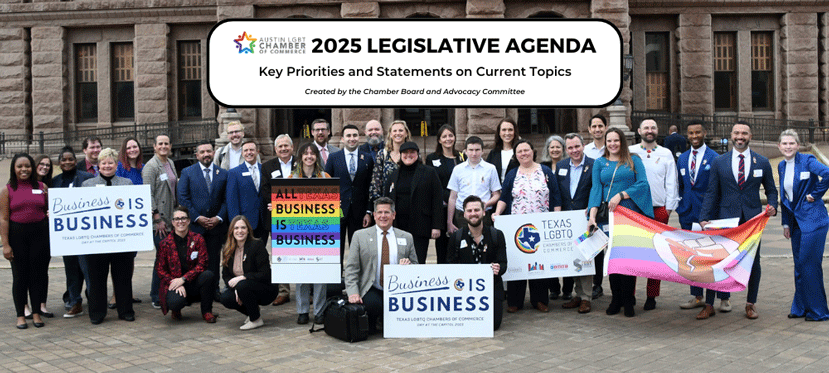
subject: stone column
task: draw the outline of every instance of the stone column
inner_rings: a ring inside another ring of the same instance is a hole
[[[818,119],[818,55],[817,42],[818,38],[817,13],[785,13],[781,19],[781,25],[780,40],[782,52],[781,64],[782,70],[782,112],[785,119],[796,120]]]
[[[506,109],[502,108],[466,108],[467,134],[480,137],[484,142],[484,149],[492,149],[497,135],[495,131],[499,123],[506,115]],[[464,136],[463,140],[467,139]]]
[[[170,31],[169,26],[165,24],[136,24],[135,29],[134,49],[135,69],[135,97],[136,123],[142,124],[149,123],[162,123],[170,120],[167,95],[169,62],[168,49],[168,35]]]
[[[24,28],[0,28],[0,131],[8,135],[15,134],[22,134],[26,132],[27,124],[31,124],[32,119],[29,115],[31,108],[26,99],[27,94],[31,91],[31,85],[26,77],[30,75],[29,66],[30,57],[27,53],[27,44],[30,38],[28,34]]]
[[[64,130],[64,115],[66,111],[65,103],[69,100],[65,97],[66,76],[67,77],[65,56],[62,49],[65,44],[65,29],[61,27],[35,27],[31,29],[32,61],[32,95],[33,129],[34,135],[40,131],[49,132]]]
[[[591,3],[591,17],[605,19],[614,24],[619,30],[622,36],[623,48],[622,47],[623,54],[630,54],[630,20],[628,2],[627,0],[593,0]],[[630,127],[629,118],[631,111],[631,107],[632,91],[630,87],[631,78],[626,81],[623,81],[620,99],[625,109],[625,124],[628,132]],[[610,124],[612,127],[613,123],[611,120]],[[607,109],[610,110],[612,106]]]
[[[677,36],[679,40],[678,47],[679,82],[680,102],[680,112],[688,114],[710,115],[714,112],[713,93],[713,79],[711,14],[679,14]],[[714,128],[708,130],[713,132]]]
[[[825,121],[829,120],[829,49],[825,49],[819,52],[819,94],[819,121]],[[825,45],[829,40],[829,13],[822,13],[819,17],[818,44]]]

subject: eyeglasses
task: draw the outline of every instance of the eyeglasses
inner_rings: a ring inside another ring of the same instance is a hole
[[[175,222],[185,222],[189,220],[189,218],[185,217],[176,217],[172,219]]]

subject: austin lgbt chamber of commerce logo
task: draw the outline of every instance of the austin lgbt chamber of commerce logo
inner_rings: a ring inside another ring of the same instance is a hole
[[[254,53],[255,45],[257,39],[253,37],[245,32],[244,32],[236,38],[234,41],[239,54],[248,53]]]
[[[528,254],[535,253],[539,248],[541,237],[536,227],[533,224],[529,223],[519,227],[515,234],[515,244],[520,251]]]

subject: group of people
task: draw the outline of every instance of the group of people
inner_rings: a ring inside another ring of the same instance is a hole
[[[677,212],[683,230],[698,222],[703,226],[715,219],[738,217],[742,223],[763,211],[759,197],[761,184],[769,201],[765,213],[775,215],[778,196],[768,159],[750,150],[751,127],[739,121],[732,129],[733,150],[720,156],[705,145],[706,124],[694,121],[687,124],[688,150],[680,153],[657,144],[657,122],[646,118],[637,129],[642,141],[629,147],[623,131],[608,127],[604,116],[596,115],[590,121],[591,142],[586,145],[581,135],[551,136],[540,151],[519,136],[517,122],[507,117],[497,125],[494,149],[483,159],[484,140],[474,135],[465,140],[462,153],[457,150],[455,129],[447,124],[438,129],[436,151],[423,159],[405,121],[393,121],[386,136],[381,122],[374,120],[365,123],[363,145],[359,128],[351,124],[342,127],[342,150],[330,144],[331,124],[321,119],[311,123],[313,139],[295,149],[290,135],[279,135],[273,143],[276,157],[262,164],[257,143],[245,139],[243,124],[231,121],[227,128],[228,144],[216,150],[208,140],[196,147],[196,163],[176,173],[168,135],[155,136],[154,157],[145,163],[137,139],[126,138],[119,151],[102,148],[100,139],[90,137],[83,142],[84,161],[76,162],[74,150],[66,146],[57,158],[62,173],[53,177],[50,157],[19,154],[12,159],[10,181],[0,192],[0,230],[5,258],[12,262],[17,327],[23,329],[31,317],[36,328],[44,325],[43,317],[54,316],[45,308],[49,259],[47,188],[149,184],[151,189],[154,239],[157,251],[150,292],[152,305],[178,321],[186,305],[199,301],[202,318],[209,323],[217,322],[212,308],[214,300],[247,316],[240,330],[254,329],[264,325],[259,306],[290,302],[290,284],[272,284],[268,246],[271,223],[269,180],[277,178],[339,178],[341,203],[341,247],[342,285],[350,302],[365,304],[373,330],[383,310],[383,264],[425,264],[430,240],[435,240],[437,263],[488,263],[494,272],[496,305],[505,300],[508,314],[522,310],[528,285],[531,306],[548,313],[551,298],[567,300],[561,307],[591,313],[592,300],[602,296],[602,252],[594,259],[597,274],[572,278],[501,282],[507,267],[505,235],[492,225],[497,215],[586,210],[588,226],[609,231],[607,216],[619,205],[667,224],[672,210]],[[787,129],[780,137],[779,147],[786,160],[779,167],[784,234],[792,239],[797,289],[790,316],[822,321],[829,318],[822,278],[821,261],[829,219],[820,199],[829,186],[829,169],[810,155],[798,153],[798,134]],[[82,292],[86,282],[89,318],[94,325],[103,322],[108,308],[117,310],[119,319],[134,321],[132,281],[135,252],[64,256],[67,318],[83,315]],[[297,323],[325,323],[321,312],[328,290],[326,284],[296,284]],[[609,276],[612,298],[606,313],[634,316],[636,277],[614,274]],[[681,308],[702,307],[698,320],[714,316],[713,300],[719,296],[721,313],[732,310],[728,294],[691,288],[692,299]],[[760,254],[752,267],[745,313],[750,320],[759,317],[755,306],[760,276]],[[655,309],[660,281],[649,279],[644,310]],[[494,307],[494,329],[501,325],[503,307]],[[107,276],[112,268],[113,297],[107,302]]]

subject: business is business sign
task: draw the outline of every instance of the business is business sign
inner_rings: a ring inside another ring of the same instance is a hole
[[[493,274],[490,265],[450,264],[438,265],[386,265],[384,284],[384,314],[383,329],[385,338],[426,338],[493,337],[493,307],[502,307],[493,301]]]
[[[49,210],[51,254],[55,256],[144,251],[153,250],[151,197],[149,185],[94,187],[82,188],[56,188],[49,190]]]

